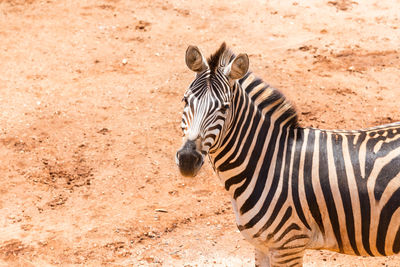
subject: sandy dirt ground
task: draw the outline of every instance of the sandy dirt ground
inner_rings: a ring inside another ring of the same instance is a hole
[[[207,162],[197,177],[193,179],[180,177],[173,156],[181,144],[180,124],[182,108],[181,97],[194,76],[184,64],[184,53],[189,44],[196,44],[208,55],[224,41],[237,53],[248,52],[252,70],[286,95],[296,105],[302,125],[332,129],[358,129],[400,120],[400,2],[371,0],[271,1],[197,1],[47,0],[0,0],[0,266],[250,266],[254,264],[252,248],[237,231],[228,196]],[[305,266],[400,266],[400,257],[370,258],[346,256],[324,251],[309,251],[305,258]]]

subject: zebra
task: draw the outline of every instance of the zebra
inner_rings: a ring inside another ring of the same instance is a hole
[[[197,74],[182,99],[185,103],[181,125],[183,132],[183,144],[176,154],[175,159],[182,176],[195,176],[203,164],[207,155],[212,166],[230,196],[238,228],[243,236],[255,247],[255,266],[302,266],[305,249],[324,249],[346,254],[370,256],[386,256],[400,253],[400,122],[354,131],[304,128],[299,125],[295,109],[282,94],[249,71],[249,57],[245,54],[235,55],[224,43],[207,60],[196,46],[188,46],[185,59],[188,68]]]

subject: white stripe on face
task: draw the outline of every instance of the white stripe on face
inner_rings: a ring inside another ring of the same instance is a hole
[[[185,135],[184,139],[194,141],[198,144],[197,148],[207,153],[209,148],[213,145],[216,139],[219,135],[225,120],[223,119],[226,115],[221,112],[218,112],[217,107],[216,96],[209,91],[204,94],[201,98],[189,97],[188,101],[189,105],[185,107],[182,123]],[[217,125],[221,125],[221,127],[214,127]]]

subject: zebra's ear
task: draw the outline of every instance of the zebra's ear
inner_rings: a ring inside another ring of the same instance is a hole
[[[185,61],[188,68],[195,72],[200,72],[204,71],[207,67],[207,64],[198,47],[194,46],[189,46],[186,51]]]
[[[229,78],[236,80],[241,78],[248,72],[249,66],[249,60],[247,54],[239,54],[234,60],[231,64],[230,72],[229,74]]]

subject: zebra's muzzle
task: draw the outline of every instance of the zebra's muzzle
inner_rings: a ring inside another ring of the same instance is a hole
[[[196,145],[194,141],[187,141],[181,149],[177,151],[176,156],[176,162],[182,175],[191,177],[195,176],[203,164],[203,158],[201,154],[196,150]]]

